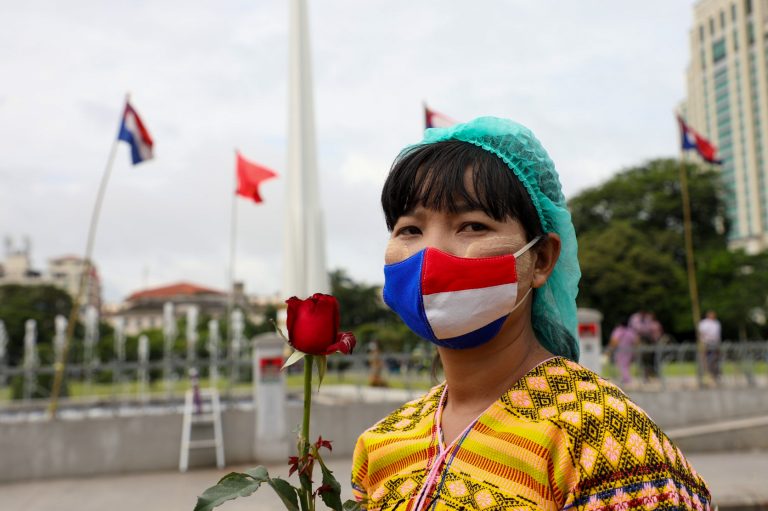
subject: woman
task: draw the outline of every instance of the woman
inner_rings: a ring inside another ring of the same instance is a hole
[[[615,327],[611,334],[609,347],[613,354],[614,361],[619,369],[621,381],[622,385],[629,385],[632,381],[630,368],[634,356],[635,348],[639,342],[638,334],[633,329],[628,326],[628,321],[624,320],[621,324]]]
[[[391,238],[385,257],[384,299],[416,334],[437,345],[446,381],[420,398],[401,407],[360,435],[353,460],[352,484],[355,495],[369,511],[399,511],[440,510],[709,508],[709,491],[678,450],[640,408],[633,404],[617,387],[578,365],[575,298],[579,276],[575,236],[554,166],[532,132],[511,121],[487,117],[445,129],[428,129],[422,142],[403,151],[393,165],[382,193],[382,202]]]

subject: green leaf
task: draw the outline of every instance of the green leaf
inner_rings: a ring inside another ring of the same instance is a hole
[[[267,468],[263,466],[258,466],[247,470],[244,472],[255,480],[262,482],[267,482],[269,479]]]
[[[255,478],[248,474],[232,472],[223,477],[216,485],[205,490],[201,496],[199,496],[194,511],[209,511],[228,500],[250,495],[258,489],[263,481]]]
[[[270,478],[268,483],[278,495],[288,511],[299,511],[299,506],[298,502],[297,489],[286,481],[280,478]]]
[[[294,351],[289,357],[286,361],[282,367],[282,369],[284,369],[294,364],[305,357],[306,355],[305,353],[298,351]]]
[[[348,501],[344,502],[342,507],[343,511],[364,511],[361,505],[361,503],[354,500],[346,500]]]
[[[321,493],[320,494],[322,501],[330,508],[335,511],[344,511],[342,505],[340,496],[341,494],[341,486],[333,475],[332,471],[327,468],[320,458],[319,460],[322,472],[322,484],[330,487],[331,489]]]
[[[315,358],[317,366],[318,374],[319,378],[318,385],[318,390],[322,382],[326,373],[327,367],[327,356],[322,356],[316,356]]]

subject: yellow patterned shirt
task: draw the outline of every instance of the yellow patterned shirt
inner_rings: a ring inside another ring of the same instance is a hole
[[[441,464],[439,482],[423,495],[417,510],[416,504],[428,471],[440,448],[435,415],[440,406],[444,385],[437,386],[421,398],[405,404],[362,434],[357,443],[353,460],[352,483],[354,495],[368,511],[472,510],[574,510],[597,511],[664,510],[709,510],[710,494],[703,480],[657,425],[616,386],[577,364],[561,357],[555,357],[535,367],[480,416],[461,442],[448,447],[449,454]]]

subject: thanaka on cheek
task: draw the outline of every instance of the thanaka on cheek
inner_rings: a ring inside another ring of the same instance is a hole
[[[398,239],[390,239],[387,245],[385,253],[385,264],[392,264],[400,262],[408,258],[410,256],[407,245]]]
[[[517,251],[520,247],[524,246],[526,242],[525,238],[521,235],[514,234],[507,236],[498,236],[484,239],[473,242],[467,246],[464,256],[470,258],[491,257],[512,254]]]

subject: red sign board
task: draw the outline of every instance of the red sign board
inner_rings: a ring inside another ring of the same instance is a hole
[[[268,358],[262,358],[259,360],[260,374],[260,381],[265,382],[274,382],[280,380],[280,371],[283,364],[283,357],[270,357]]]

